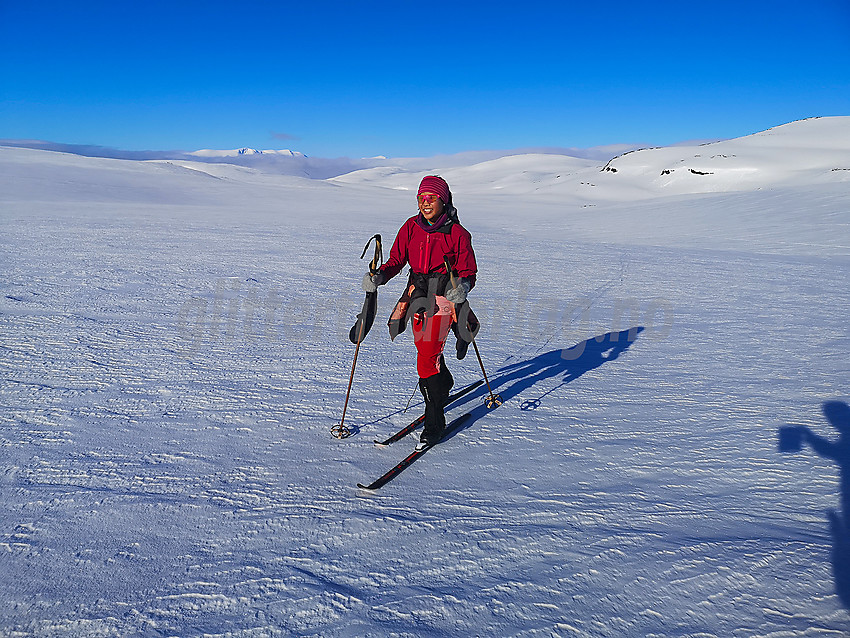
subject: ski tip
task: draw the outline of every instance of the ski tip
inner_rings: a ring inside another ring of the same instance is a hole
[[[371,491],[376,489],[369,486],[365,485],[361,483],[357,483],[357,487],[362,489],[369,490]]]
[[[374,444],[379,447],[388,447],[388,443],[384,442],[385,441],[374,440]]]

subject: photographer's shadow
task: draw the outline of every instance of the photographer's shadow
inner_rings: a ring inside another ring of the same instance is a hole
[[[780,452],[799,451],[804,443],[808,443],[820,456],[832,460],[838,465],[840,476],[840,511],[830,510],[828,514],[833,543],[832,562],[836,592],[844,607],[850,609],[850,405],[840,401],[828,401],[823,404],[822,409],[824,416],[839,433],[839,437],[835,442],[814,434],[808,427],[788,427],[780,429]]]

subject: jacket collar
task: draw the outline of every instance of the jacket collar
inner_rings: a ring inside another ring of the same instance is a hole
[[[428,223],[420,212],[416,217],[416,224],[427,233],[431,233],[440,232],[446,234],[450,234],[452,225],[456,222],[456,210],[452,207],[445,212],[433,225]]]

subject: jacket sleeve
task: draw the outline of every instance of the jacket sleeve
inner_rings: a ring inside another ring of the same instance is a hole
[[[397,275],[404,267],[408,262],[408,252],[411,232],[409,219],[399,230],[392,246],[389,259],[380,269],[383,274],[386,282],[387,281]]]
[[[457,260],[454,267],[460,277],[465,278],[470,284],[470,288],[475,287],[477,272],[477,265],[471,239],[471,234],[460,226],[456,246],[457,256]]]

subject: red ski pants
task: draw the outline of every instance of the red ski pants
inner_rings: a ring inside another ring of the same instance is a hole
[[[453,304],[444,297],[436,295],[435,300],[438,310],[434,315],[429,317],[424,313],[416,313],[411,321],[414,340],[417,350],[417,371],[420,378],[426,378],[440,373],[440,360],[448,334],[455,319],[455,312]]]

